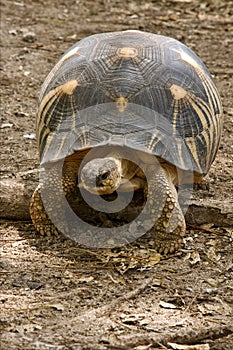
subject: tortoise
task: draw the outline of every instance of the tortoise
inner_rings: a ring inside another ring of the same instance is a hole
[[[154,194],[148,204],[152,216],[158,208],[160,212],[153,228],[155,247],[161,253],[171,253],[179,248],[186,230],[185,218],[178,200],[176,187],[179,181],[178,177],[182,178],[182,183],[190,182],[188,174],[193,174],[193,182],[200,182],[207,173],[216,155],[219,145],[222,127],[222,107],[216,86],[207,68],[193,51],[179,41],[169,37],[135,30],[94,34],[79,41],[63,54],[45,80],[40,93],[37,120],[37,135],[41,166],[45,169],[50,169],[49,174],[34,192],[30,205],[30,212],[33,224],[40,233],[47,235],[58,234],[58,230],[53,223],[44,205],[41,194],[42,187],[49,183],[56,194],[57,176],[56,170],[63,159],[62,181],[63,191],[67,198],[78,186],[97,195],[109,195],[118,189],[128,191],[130,183],[134,190],[143,189],[145,197]],[[140,162],[145,165],[150,178],[150,187],[146,186],[145,175],[140,166]],[[96,149],[96,156],[82,165],[82,161],[90,151]],[[49,198],[52,211],[58,211],[58,215],[62,215],[54,198]],[[134,151],[136,163],[124,155],[125,149]],[[104,150],[104,156],[98,156],[98,148]],[[152,158],[157,160],[157,166],[151,165]]]

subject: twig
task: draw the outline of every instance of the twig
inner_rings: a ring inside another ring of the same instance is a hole
[[[108,304],[106,304],[95,309],[89,310],[81,315],[80,314],[79,319],[82,315],[82,318],[85,317],[93,319],[101,317],[107,313],[109,313],[119,304],[135,297],[140,293],[144,291],[151,283],[152,285],[153,278],[151,277],[147,279],[146,280],[146,281],[138,287],[132,291],[112,301]]]
[[[229,327],[225,326],[220,326],[222,327],[199,329],[185,329],[182,334],[181,334],[165,335],[161,336],[157,339],[151,340],[153,341],[153,345],[157,345],[160,343],[166,345],[170,342],[176,342],[181,344],[185,344],[189,345],[196,344],[207,339],[209,339],[213,340],[225,337],[231,334],[233,334],[233,330]]]

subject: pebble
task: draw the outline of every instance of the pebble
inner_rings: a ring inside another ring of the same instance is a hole
[[[206,288],[205,290],[205,294],[206,293],[211,295],[212,294],[217,294],[218,290],[217,288]]]
[[[32,43],[36,41],[36,36],[35,32],[27,32],[23,34],[23,41],[30,43]]]
[[[13,126],[13,124],[11,123],[4,123],[3,124],[2,123],[0,127],[1,129],[8,128],[12,128]]]
[[[12,29],[8,31],[9,34],[15,36],[17,35],[17,30],[16,29]]]
[[[137,14],[133,14],[129,17],[132,19],[137,19],[138,17],[138,15]]]
[[[2,269],[6,269],[8,267],[9,263],[6,261],[0,261],[0,268]]]
[[[35,281],[28,281],[27,284],[29,288],[29,289],[33,290],[37,290],[42,288],[44,285],[44,283],[43,282]]]
[[[35,139],[36,138],[36,134],[34,133],[30,134],[25,134],[24,133],[23,138],[28,139]]]

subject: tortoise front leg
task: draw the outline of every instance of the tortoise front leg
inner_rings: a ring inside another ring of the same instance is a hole
[[[147,198],[151,215],[159,215],[159,216],[153,228],[155,232],[155,247],[159,253],[163,253],[165,254],[173,252],[179,248],[186,230],[186,226],[184,217],[178,201],[178,195],[172,180],[173,175],[170,169],[165,169],[159,166],[155,174],[155,169],[151,168],[150,179],[148,182]]]
[[[60,223],[66,223],[65,216],[64,208],[61,206],[61,202],[59,200],[59,196],[68,196],[75,190],[78,172],[78,165],[72,163],[70,164],[64,163],[62,174],[62,185],[59,186],[59,181],[61,181],[60,170],[61,165],[63,164],[57,163],[55,165],[51,166],[49,170],[45,170],[44,176],[42,178],[39,185],[34,192],[30,204],[30,215],[33,223],[36,229],[40,234],[49,236],[54,235],[58,235],[59,231],[52,222],[50,218],[51,212],[53,216],[57,217]],[[43,201],[46,197],[46,211]]]

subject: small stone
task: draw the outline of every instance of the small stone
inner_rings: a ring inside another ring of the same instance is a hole
[[[27,113],[23,111],[17,111],[13,114],[17,117],[21,117],[19,118],[24,117],[29,117],[29,113]]]
[[[2,269],[6,269],[8,266],[8,262],[6,261],[0,261],[0,268]]]
[[[29,288],[29,289],[33,290],[37,290],[43,287],[44,285],[44,283],[37,281],[28,281],[27,284]]]
[[[25,6],[24,2],[14,2],[15,7],[16,6],[23,7]]]
[[[205,293],[212,295],[210,294],[214,295],[217,294],[218,290],[217,288],[206,288]]]
[[[15,36],[17,35],[17,30],[16,29],[12,29],[8,31],[9,34]]]
[[[36,138],[36,134],[34,133],[30,134],[27,134],[23,135],[23,138],[28,139],[35,139]]]
[[[12,286],[15,287],[21,288],[24,287],[25,283],[24,279],[21,277],[14,279],[12,283]]]
[[[36,34],[33,32],[27,32],[23,34],[23,41],[30,43],[32,43],[36,41]]]
[[[0,128],[2,129],[6,128],[10,128],[14,126],[13,125],[12,123],[4,123],[2,124],[1,124]]]
[[[129,17],[132,19],[137,19],[138,17],[138,15],[136,14],[134,14]]]
[[[177,306],[171,303],[168,303],[161,300],[159,303],[159,307],[160,306],[163,308],[172,309],[176,309],[177,307]]]

